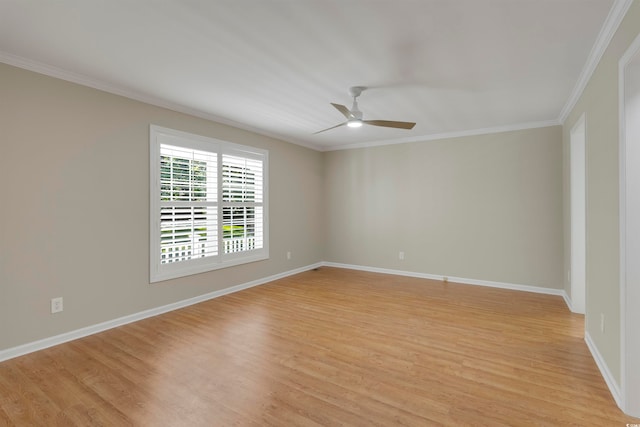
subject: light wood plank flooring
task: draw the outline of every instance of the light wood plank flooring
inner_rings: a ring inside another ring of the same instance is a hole
[[[583,340],[583,317],[569,312],[561,297],[322,267],[311,271],[0,363],[0,425],[209,426],[387,426],[474,425],[622,426],[640,421],[624,416],[615,404]]]

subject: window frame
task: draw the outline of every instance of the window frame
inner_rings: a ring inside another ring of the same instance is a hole
[[[151,124],[150,129],[150,250],[150,283],[162,281],[268,259],[269,255],[268,186],[269,169],[268,150],[233,143],[213,138],[158,126]],[[217,174],[217,193],[216,197],[218,249],[217,255],[169,263],[162,263],[159,255],[161,239],[160,214],[161,210],[160,183],[160,149],[163,144],[216,153],[218,161]],[[223,155],[228,155],[262,161],[262,192],[263,196],[262,207],[262,232],[263,244],[262,248],[242,251],[225,254],[223,248],[223,207],[228,205],[222,198],[222,178],[223,172],[222,161]]]

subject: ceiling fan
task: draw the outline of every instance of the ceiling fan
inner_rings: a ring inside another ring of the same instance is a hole
[[[355,128],[360,127],[364,124],[383,127],[406,129],[412,129],[416,123],[408,122],[381,120],[363,120],[363,113],[358,109],[357,99],[367,87],[361,86],[354,86],[349,89],[350,96],[353,97],[353,104],[350,110],[346,106],[339,104],[331,103],[331,105],[344,115],[347,121],[332,127],[315,132],[314,134],[321,133],[338,127],[345,126]]]

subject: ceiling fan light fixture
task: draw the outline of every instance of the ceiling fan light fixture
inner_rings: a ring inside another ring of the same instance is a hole
[[[373,126],[383,127],[387,128],[404,129],[408,130],[413,129],[416,123],[412,122],[407,122],[383,120],[363,120],[363,115],[358,106],[357,97],[368,87],[360,86],[350,88],[350,94],[353,98],[353,105],[351,109],[341,104],[331,103],[331,105],[343,115],[348,120],[332,127],[315,132],[314,135],[328,131],[345,125],[351,128],[359,128],[365,124]]]

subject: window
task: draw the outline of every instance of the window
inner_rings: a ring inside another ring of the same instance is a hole
[[[268,258],[267,186],[268,168],[268,151],[235,144],[152,125],[150,129],[151,180],[150,185],[151,208],[150,217],[150,281],[154,282],[260,260]]]

